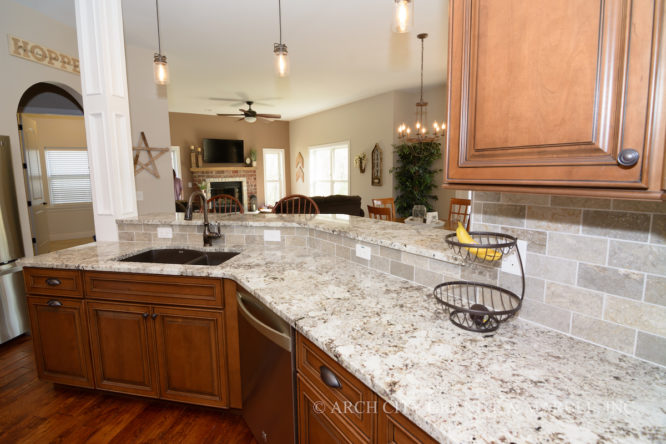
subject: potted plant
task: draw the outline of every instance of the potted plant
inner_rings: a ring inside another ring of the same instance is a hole
[[[432,162],[441,158],[441,145],[437,142],[420,142],[416,143],[404,143],[393,146],[398,156],[398,166],[391,169],[390,173],[394,174],[397,182],[396,188],[398,195],[395,200],[396,212],[403,217],[410,215],[414,205],[424,205],[428,211],[434,211],[430,200],[437,200],[437,196],[432,193],[436,185],[434,181],[435,174],[443,169],[431,169]]]
[[[354,165],[359,167],[360,172],[364,174],[366,167],[366,155],[364,152],[354,157]]]
[[[251,149],[249,153],[251,161],[252,167],[256,167],[257,154],[256,151],[257,150]]]

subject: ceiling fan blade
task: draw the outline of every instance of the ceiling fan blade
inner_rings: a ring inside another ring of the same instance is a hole
[[[244,116],[244,114],[235,113],[231,114],[227,113],[217,113],[217,116]]]
[[[242,117],[238,119],[238,121],[242,121],[245,120],[245,117]]]
[[[269,114],[259,113],[255,116],[271,119],[280,119],[282,115],[278,114]]]
[[[238,110],[244,114],[248,112],[248,110],[240,109]]]

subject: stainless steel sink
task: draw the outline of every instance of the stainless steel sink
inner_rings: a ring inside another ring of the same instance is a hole
[[[187,249],[153,249],[136,254],[119,260],[125,262],[159,263],[166,264],[201,265],[213,266],[218,265],[230,259],[239,254],[238,252],[209,252]]]

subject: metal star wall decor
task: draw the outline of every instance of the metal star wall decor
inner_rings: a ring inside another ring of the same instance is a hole
[[[144,132],[142,130],[140,139],[139,146],[133,147],[135,176],[139,174],[141,171],[145,170],[152,174],[157,178],[160,177],[156,162],[157,159],[170,150],[167,148],[158,148],[150,147],[148,143]],[[144,162],[139,159],[142,150],[148,152],[148,162]],[[157,152],[157,155],[153,156],[153,152]]]

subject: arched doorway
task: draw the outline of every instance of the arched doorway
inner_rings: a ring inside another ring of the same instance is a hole
[[[17,117],[24,169],[24,176],[29,209],[34,253],[40,254],[93,241],[94,229],[85,127],[80,95],[66,86],[41,82],[33,85],[24,92],[17,107]]]

